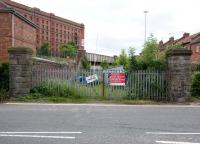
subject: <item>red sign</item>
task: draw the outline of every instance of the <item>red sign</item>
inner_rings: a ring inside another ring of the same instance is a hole
[[[126,80],[126,74],[124,73],[110,73],[109,76],[109,81],[110,85],[117,86],[125,86]]]

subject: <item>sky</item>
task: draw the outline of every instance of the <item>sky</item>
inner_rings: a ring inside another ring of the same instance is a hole
[[[144,11],[147,10],[148,11],[146,19],[146,29],[147,37],[153,34],[157,39],[159,43],[160,40],[167,41],[172,35],[176,38],[181,37],[184,32],[188,32],[192,34],[200,32],[200,23],[199,12],[200,0],[55,0],[13,0],[31,7],[35,7],[39,8],[44,11],[53,13],[56,15],[85,25],[85,36],[84,45],[87,52],[102,54],[111,56],[120,54],[121,50],[124,49],[128,51],[129,47],[135,47],[137,55],[141,52],[144,43],[145,35],[145,16]]]

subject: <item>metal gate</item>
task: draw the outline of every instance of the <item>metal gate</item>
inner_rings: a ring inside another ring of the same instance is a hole
[[[115,99],[141,99],[162,100],[167,100],[166,91],[166,76],[165,72],[161,71],[137,71],[128,73],[121,71],[115,70],[109,71],[111,70],[97,70],[95,71],[91,70],[87,71],[83,70],[78,71],[61,68],[33,68],[32,75],[32,88],[39,85],[44,84],[48,85],[50,87],[59,82],[59,86],[65,86],[75,90],[75,92],[82,96],[92,98]],[[118,80],[119,78],[120,76],[120,80]]]

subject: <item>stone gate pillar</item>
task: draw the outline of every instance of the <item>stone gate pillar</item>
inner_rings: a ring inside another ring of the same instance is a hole
[[[170,51],[167,55],[168,66],[167,75],[167,83],[168,95],[170,99],[170,101],[179,102],[185,102],[190,100],[191,95],[190,91],[191,87],[191,54],[192,54],[191,50],[188,50],[184,48],[178,48],[180,49],[175,49]]]
[[[9,93],[10,97],[15,97],[24,96],[28,94],[30,90],[31,86],[32,60],[32,56],[33,52],[31,48],[19,47],[14,47],[9,49],[8,48],[9,56]]]

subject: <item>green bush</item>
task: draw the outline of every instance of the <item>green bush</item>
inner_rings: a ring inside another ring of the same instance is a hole
[[[61,81],[50,81],[48,82],[44,82],[37,86],[36,86],[32,89],[31,90],[31,94],[38,94],[35,96],[42,96],[49,97],[56,96],[75,99],[81,98],[81,97],[77,92],[75,88],[75,87],[67,85],[67,84]]]
[[[196,69],[196,71],[200,71],[200,64],[197,64]]]
[[[197,97],[199,97],[200,99],[200,72],[195,72],[192,77],[192,91],[191,89],[192,96]]]
[[[0,89],[5,89],[7,92],[9,88],[9,65],[7,64],[0,64]]]
[[[5,89],[0,89],[0,103],[3,102],[8,99],[8,91]]]

